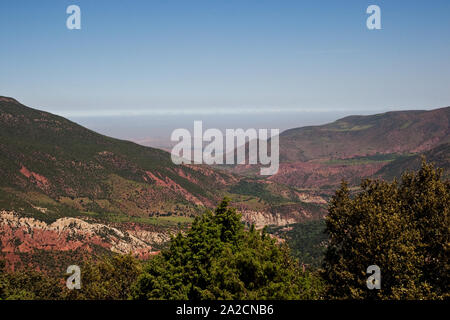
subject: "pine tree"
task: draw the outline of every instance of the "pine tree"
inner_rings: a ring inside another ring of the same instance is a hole
[[[317,298],[320,293],[320,281],[315,277],[307,273],[303,274],[287,248],[277,245],[275,240],[263,232],[258,231],[253,226],[249,231],[245,230],[240,216],[235,209],[228,207],[230,199],[225,199],[219,205],[215,212],[208,211],[200,217],[196,218],[190,230],[184,235],[180,233],[172,240],[169,248],[151,261],[137,282],[132,295],[133,299],[187,299],[191,300],[210,299],[286,299]]]
[[[326,231],[329,236],[329,242],[324,261],[322,275],[326,283],[326,294],[328,298],[349,299],[409,299],[438,298],[448,295],[449,214],[450,202],[449,182],[441,181],[441,172],[423,161],[421,170],[404,174],[400,183],[368,180],[362,182],[360,192],[352,198],[345,182],[332,199],[326,221]],[[381,290],[368,290],[366,283],[367,278],[366,269],[371,265],[377,265],[381,270]]]

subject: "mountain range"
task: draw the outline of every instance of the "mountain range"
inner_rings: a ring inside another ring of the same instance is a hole
[[[359,184],[361,178],[371,177],[382,178],[390,180],[401,175],[405,169],[415,169],[419,166],[421,155],[425,155],[428,160],[434,162],[445,169],[447,176],[449,168],[449,155],[448,151],[450,140],[449,124],[450,118],[450,107],[427,111],[401,111],[365,116],[349,116],[326,125],[305,127],[288,130],[280,134],[280,171],[270,179],[274,181],[302,188],[320,188],[324,190],[334,190],[343,178],[353,184]]]
[[[157,252],[173,233],[188,226],[194,217],[211,208],[224,196],[231,197],[235,206],[242,212],[245,221],[261,227],[267,224],[282,225],[322,216],[324,212],[323,200],[309,201],[294,188],[274,182],[242,177],[228,172],[203,165],[174,165],[168,152],[101,135],[59,116],[27,107],[12,98],[0,97],[0,197],[1,222],[0,237],[2,250],[10,264],[26,260],[30,264],[37,263],[50,252],[94,251],[141,252],[146,255]]]
[[[258,177],[254,166],[214,167],[203,165],[174,165],[168,152],[101,135],[59,116],[24,106],[13,98],[0,97],[0,233],[1,255],[5,257],[11,269],[27,265],[55,270],[60,266],[103,252],[134,253],[142,258],[152,255],[165,246],[172,234],[188,227],[194,218],[209,208],[213,208],[223,196],[231,197],[233,206],[242,213],[245,222],[260,228],[266,225],[283,226],[322,218],[326,213],[327,201],[343,178],[355,186],[365,177],[391,179],[400,176],[404,170],[418,168],[422,154],[442,168],[448,177],[450,140],[449,129],[450,107],[427,111],[401,111],[368,116],[350,116],[325,125],[290,129],[280,134],[280,171],[271,177]]]

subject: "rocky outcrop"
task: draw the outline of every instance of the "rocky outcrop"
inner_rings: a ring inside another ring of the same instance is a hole
[[[279,213],[275,214],[267,212],[257,211],[242,211],[242,218],[246,223],[255,225],[255,228],[260,229],[267,225],[283,226],[294,223],[299,220],[294,217],[289,217],[283,216]]]
[[[29,217],[20,216],[18,213],[11,211],[0,211],[0,245],[2,254],[8,257],[14,257],[14,254],[31,253],[37,250],[52,251],[67,251],[80,249],[91,254],[96,246],[117,253],[126,254],[130,252],[140,257],[146,257],[158,251],[153,249],[153,244],[161,244],[169,239],[169,235],[141,230],[128,230],[124,231],[104,224],[85,221],[78,218],[66,217],[58,219],[52,223],[48,223]]]

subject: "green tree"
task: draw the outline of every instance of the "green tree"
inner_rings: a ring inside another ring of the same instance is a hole
[[[317,298],[320,294],[321,283],[318,278],[308,273],[302,273],[297,263],[291,256],[287,247],[277,245],[276,241],[265,232],[258,232],[254,227],[246,231],[236,210],[228,207],[229,199],[224,199],[214,213],[208,210],[201,216],[195,219],[190,230],[184,235],[180,233],[172,239],[170,247],[161,254],[150,261],[134,287],[132,298],[138,299],[286,299]]]
[[[450,297],[450,211],[450,180],[442,181],[443,170],[434,168],[432,164],[427,164],[423,158],[421,170],[416,173],[412,172],[408,172],[402,176],[402,184],[400,189],[403,211],[409,213],[415,228],[419,233],[421,241],[420,245],[417,249],[423,262],[421,280],[429,284],[438,296],[443,296]]]
[[[0,271],[0,300],[55,300],[62,299],[63,295],[63,286],[60,280],[48,276],[44,273],[30,270],[23,270],[9,273]]]
[[[361,191],[352,199],[347,184],[343,183],[332,199],[329,208],[329,213],[326,219],[326,231],[329,237],[329,241],[324,261],[322,275],[326,283],[326,294],[328,298],[353,299],[415,299],[443,297],[448,294],[449,213],[450,203],[449,181],[441,181],[441,171],[423,161],[421,169],[417,172],[409,172],[403,175],[400,183],[374,180],[367,180],[361,183]],[[381,270],[381,290],[369,290],[366,285],[367,276],[366,270],[369,265],[378,265]]]
[[[93,261],[89,261],[80,267],[81,271],[81,289],[66,290],[65,299],[87,300],[120,300],[127,299],[130,294],[130,289],[140,273],[142,272],[141,263],[130,254],[126,255],[121,255],[105,256],[100,259]]]
[[[4,260],[0,260],[0,300],[3,300],[6,295],[7,286],[7,282],[5,276],[4,270],[5,266],[5,262]]]

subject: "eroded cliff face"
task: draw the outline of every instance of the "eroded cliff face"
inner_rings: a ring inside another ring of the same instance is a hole
[[[284,217],[279,214],[274,214],[266,212],[256,211],[242,211],[242,217],[245,222],[249,224],[253,224],[256,229],[260,229],[267,225],[271,225],[282,226],[290,224],[297,222],[295,218]]]
[[[267,226],[284,226],[288,225],[309,219],[314,218],[314,215],[310,212],[306,210],[296,210],[281,214],[264,211],[255,211],[247,210],[241,212],[243,221],[250,225],[254,225],[256,229],[261,229]]]
[[[157,254],[160,248],[170,240],[170,235],[177,231],[173,229],[155,230],[148,226],[132,223],[114,223],[108,225],[84,218],[64,217],[50,223],[12,211],[0,211],[0,255],[6,260],[8,269],[14,270],[16,266],[23,266],[31,260],[23,258],[27,256],[63,253],[67,256],[76,255],[88,258],[105,251],[123,254],[131,253],[139,258],[145,259],[152,255]],[[291,224],[307,219],[314,218],[314,214],[306,210],[294,209],[284,213],[275,213],[267,211],[243,210],[242,215],[243,221],[260,229],[267,225],[283,226]]]
[[[0,211],[0,236],[1,254],[5,257],[10,268],[13,269],[16,262],[20,261],[19,257],[23,254],[32,254],[37,252],[48,251],[71,252],[80,251],[90,257],[100,248],[113,252],[124,254],[131,253],[140,258],[145,258],[158,252],[153,246],[169,241],[170,235],[166,232],[154,232],[137,228],[133,230],[123,230],[103,224],[70,217],[61,218],[52,223],[48,223],[29,217],[24,217],[13,211]]]

